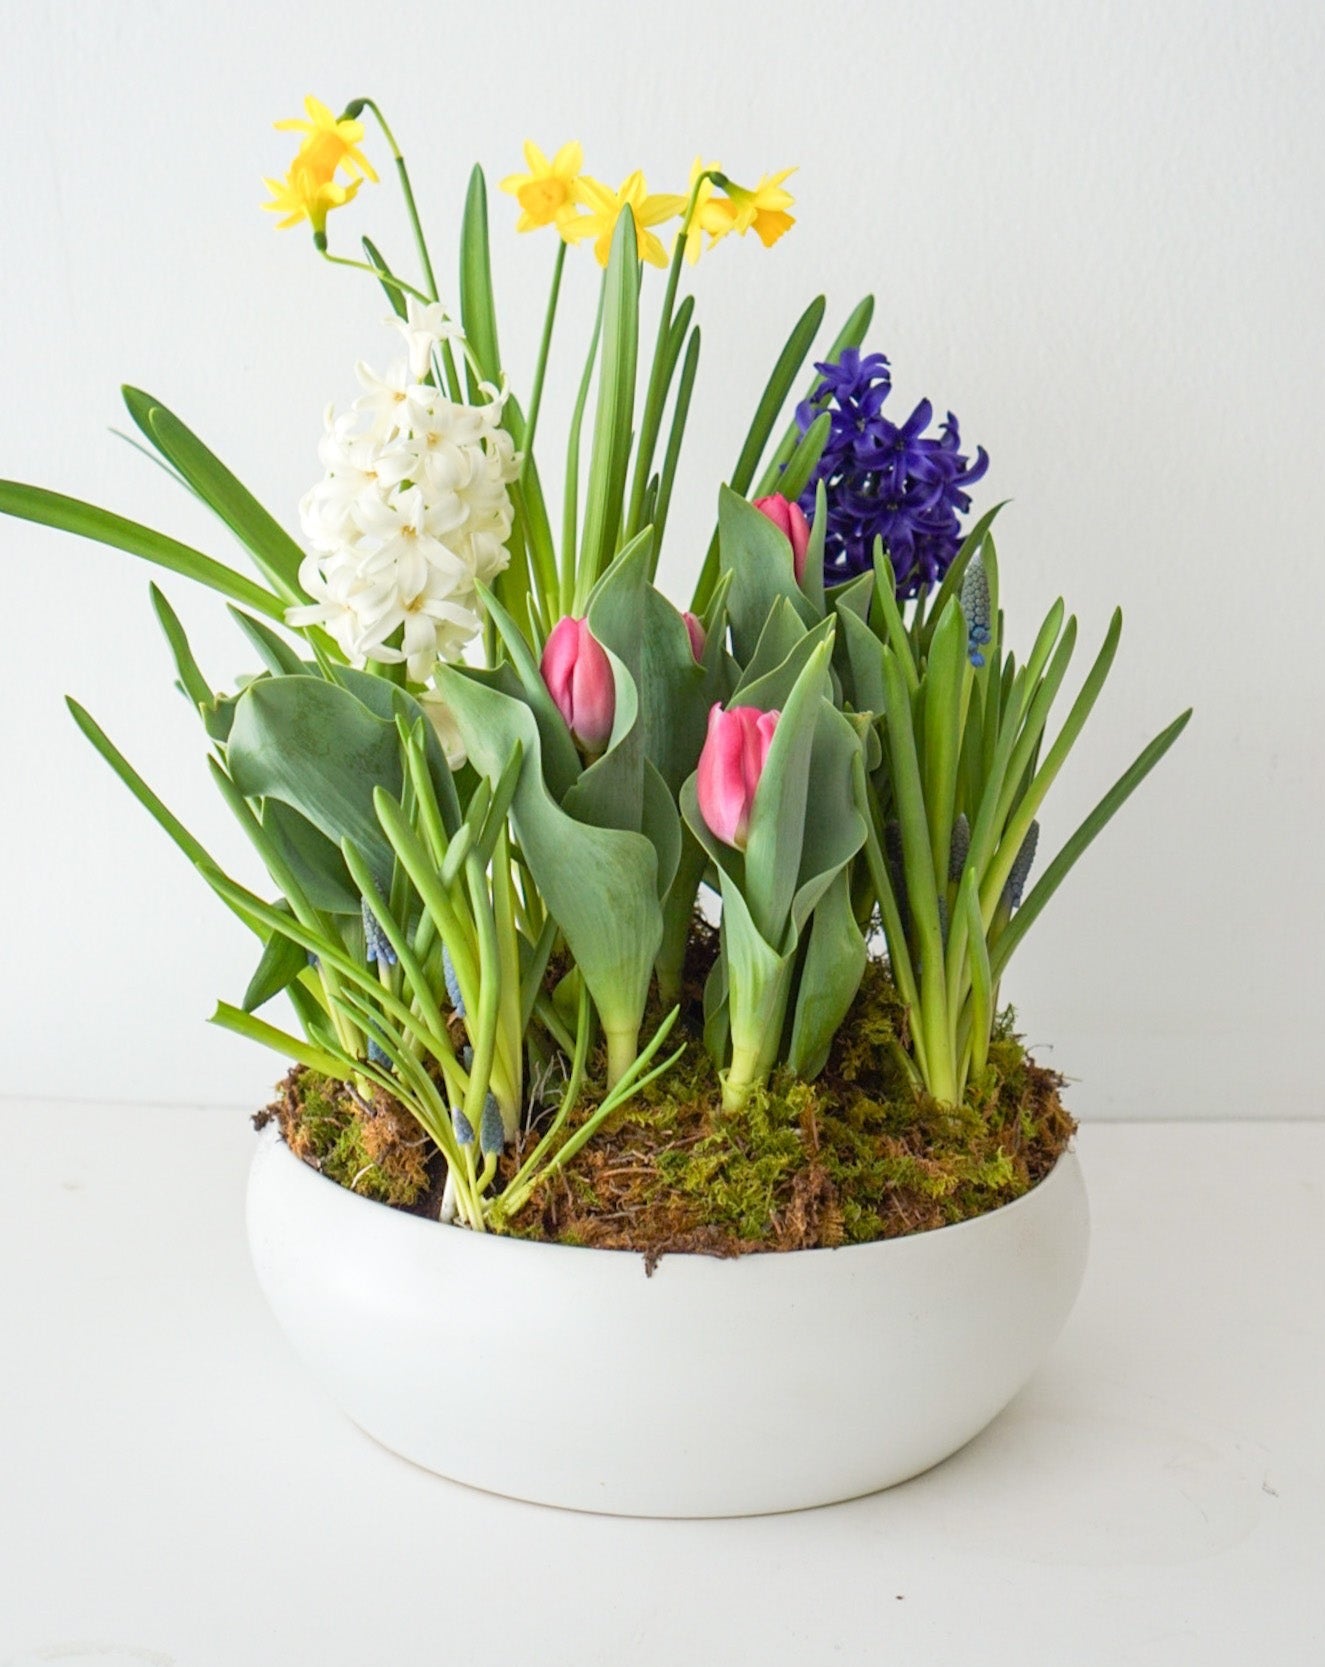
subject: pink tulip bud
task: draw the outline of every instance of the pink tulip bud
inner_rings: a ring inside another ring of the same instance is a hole
[[[702,659],[706,643],[706,633],[703,625],[693,612],[687,611],[682,615],[688,633],[693,656],[697,662]]]
[[[587,753],[602,753],[610,736],[615,714],[615,687],[611,664],[604,649],[590,633],[586,620],[567,616],[558,621],[547,641],[539,667],[546,686],[579,747]]]
[[[710,710],[706,740],[699,759],[696,784],[699,809],[709,829],[726,844],[745,850],[754,799],[780,713],[741,705],[726,711],[717,703]]]
[[[776,493],[754,500],[754,506],[779,528],[789,540],[792,548],[794,574],[798,584],[802,582],[811,527],[798,504],[789,501],[781,494]]]

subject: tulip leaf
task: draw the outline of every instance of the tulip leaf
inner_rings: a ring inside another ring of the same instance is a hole
[[[373,792],[379,785],[398,798],[403,786],[399,739],[394,722],[378,717],[345,688],[311,676],[265,678],[246,689],[237,704],[227,750],[227,765],[238,790],[249,799],[276,799],[295,809],[338,848],[346,837],[363,853],[384,887],[389,881],[394,856],[383,834],[373,806]]]
[[[808,628],[817,622],[810,604],[795,581],[791,544],[784,533],[750,503],[724,486],[719,495],[719,556],[721,572],[732,574],[728,608],[735,657],[743,667],[752,658],[773,604],[779,596],[785,598]]]
[[[512,809],[519,844],[544,902],[558,923],[609,1033],[637,1034],[646,999],[653,962],[662,938],[662,917],[658,897],[659,858],[653,842],[642,833],[592,826],[576,820],[558,805],[544,780],[539,729],[528,705],[460,667],[442,667],[437,686],[453,712],[472,763],[490,781],[497,781],[517,740],[525,752]]]
[[[278,860],[294,879],[302,896],[313,909],[332,914],[357,916],[360,909],[360,894],[351,881],[338,847],[304,816],[290,805],[275,797],[266,797],[262,803],[258,822],[263,835],[274,846]],[[273,871],[272,878],[279,884],[283,883],[281,874]]]
[[[807,951],[801,967],[788,1056],[789,1068],[800,1078],[812,1079],[821,1072],[827,1060],[831,1044],[858,991],[867,961],[867,949],[852,907],[849,869],[840,868],[811,915]]]
[[[769,941],[780,942],[796,888],[806,821],[810,765],[819,715],[828,686],[828,667],[832,646],[830,639],[817,645],[787,698],[772,738],[752,806],[745,856],[745,891],[754,923]]]

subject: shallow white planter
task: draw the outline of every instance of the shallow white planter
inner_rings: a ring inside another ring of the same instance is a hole
[[[985,1217],[927,1233],[863,1246],[722,1259],[669,1254],[649,1278],[639,1254],[553,1246],[475,1234],[393,1210],[344,1191],[293,1156],[272,1126],[262,1135],[248,1191],[248,1232],[259,1280],[280,1324],[315,1376],[362,1429],[402,1456],[454,1480],[535,1502],[619,1514],[671,1516],[749,1515],[820,1505],[885,1488],[929,1468],[969,1441],[1004,1407],[1040,1363],[1071,1309],[1085,1268],[1089,1216],[1078,1161],[1070,1151],[1034,1191]]]

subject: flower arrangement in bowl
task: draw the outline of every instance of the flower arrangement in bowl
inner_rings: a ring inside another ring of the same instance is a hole
[[[1117,613],[1061,723],[1049,723],[1076,647],[1077,624],[1058,600],[1033,637],[1006,629],[990,512],[965,526],[987,460],[927,403],[894,415],[888,359],[863,349],[873,309],[867,298],[815,360],[825,301],[809,304],[777,355],[736,460],[717,489],[715,528],[685,608],[655,587],[702,341],[684,269],[721,243],[775,244],[793,225],[784,171],[748,187],[698,161],[683,192],[654,196],[635,172],[615,191],[584,173],[580,146],[525,151],[527,171],[504,180],[524,232],[546,228],[555,247],[550,297],[526,406],[515,394],[498,341],[483,173],[473,171],[460,227],[458,308],[442,302],[404,159],[377,105],[357,98],[338,116],[311,98],[289,173],[268,183],[282,225],[308,224],[319,254],[380,284],[403,350],[383,372],[359,365],[357,398],[328,414],[297,543],[169,408],[133,387],[123,397],[147,446],[245,547],[256,578],[123,517],[28,485],[0,482],[0,510],[124,549],[225,596],[257,668],[222,692],[205,675],[166,596],[151,588],[181,689],[203,723],[210,773],[270,880],[257,890],[224,871],[75,701],[77,724],[259,944],[250,986],[213,1018],[293,1062],[265,1124],[249,1193],[250,1236],[262,1285],[289,1336],[353,1418],[387,1445],[443,1474],[529,1499],[624,1512],[721,1515],[821,1503],[891,1484],[936,1462],[984,1427],[1034,1369],[1072,1305],[1085,1258],[1086,1206],[1056,1077],[1029,1059],[1000,1003],[1007,962],[1081,854],[1184,729],[1185,713],[1158,735],[1033,879],[1045,799],[1094,708],[1119,646]],[[603,271],[574,404],[559,504],[550,504],[535,446],[568,249],[589,241]],[[370,118],[391,155],[417,245],[411,278],[367,236],[354,257],[330,249],[327,220],[378,176],[363,146]],[[666,269],[650,341],[640,311],[649,266]],[[281,996],[292,1019],[259,1016]]]

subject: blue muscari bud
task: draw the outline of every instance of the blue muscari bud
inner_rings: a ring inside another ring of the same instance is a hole
[[[466,1011],[452,959],[447,948],[443,943],[442,954],[442,961],[444,978],[449,1000],[456,1015],[461,1018],[466,1017]]]
[[[1013,865],[1005,890],[1005,895],[1012,910],[1020,906],[1025,886],[1035,858],[1039,832],[1038,821],[1032,820]]]
[[[361,907],[366,950],[366,958],[369,963],[379,962],[393,967],[397,962],[397,956],[389,941],[365,900],[361,902]]]
[[[392,1069],[392,1062],[390,1057],[373,1038],[369,1038],[367,1045],[367,1056],[369,1063],[382,1067],[388,1070]]]
[[[479,1139],[480,1149],[484,1156],[502,1152],[505,1142],[505,1133],[503,1121],[495,1096],[489,1091],[486,1098],[481,1118]]]
[[[980,557],[976,556],[968,565],[963,576],[960,595],[960,605],[968,630],[968,654],[972,665],[978,667],[985,665],[984,655],[979,650],[991,642],[991,609],[988,579]]]
[[[457,1106],[452,1109],[452,1124],[456,1140],[462,1148],[472,1143],[474,1136],[473,1128],[463,1110]]]
[[[306,961],[308,966],[312,969],[316,971],[320,970],[320,962],[318,957],[312,950],[306,950]]]
[[[952,829],[950,846],[949,879],[953,882],[959,881],[962,875],[970,847],[970,825],[965,813],[960,813],[955,820]]]
[[[942,944],[946,947],[949,929],[949,923],[946,897],[940,893],[936,899]]]

